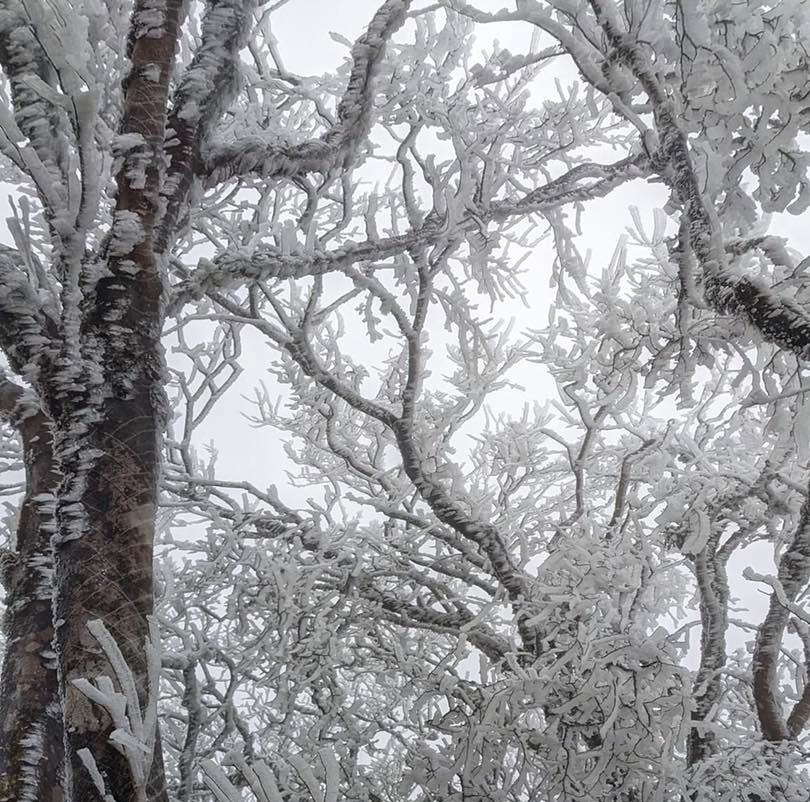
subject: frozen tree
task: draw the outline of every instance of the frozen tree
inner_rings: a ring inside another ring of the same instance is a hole
[[[802,605],[810,570],[806,386],[810,333],[803,260],[768,229],[768,214],[807,207],[806,9],[800,4],[520,1],[500,11],[459,0],[369,2],[369,21],[337,73],[314,78],[288,71],[272,25],[285,3],[7,0],[0,12],[0,142],[5,180],[16,186],[0,261],[0,342],[7,364],[0,391],[9,477],[24,467],[24,488],[2,559],[6,601],[0,735],[0,800],[364,800],[804,802],[803,737],[810,710],[810,617]],[[274,430],[288,481],[268,486],[222,474],[199,440],[207,419],[241,377],[247,351],[270,369],[252,407],[253,425]],[[580,254],[580,227],[631,180],[663,187],[665,208],[628,213],[627,232],[600,232],[617,250],[589,261]],[[773,571],[757,563],[735,580],[766,589],[770,606],[761,622],[737,613],[729,566],[747,551],[774,555]],[[520,30],[523,54],[485,39]],[[530,326],[508,324],[520,300],[533,311]],[[505,397],[523,392],[525,408],[507,412]],[[556,389],[547,404],[535,397],[542,382]],[[552,280],[552,308],[539,286]],[[732,649],[739,630],[749,648]]]

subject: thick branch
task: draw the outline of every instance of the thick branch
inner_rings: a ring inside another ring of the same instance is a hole
[[[527,578],[524,572],[516,566],[497,528],[489,524],[472,519],[451,495],[423,469],[423,461],[414,442],[411,421],[398,420],[393,428],[401,454],[404,471],[438,519],[468,540],[476,544],[488,558],[495,576],[506,591],[514,610],[524,650],[534,657],[536,646],[536,628],[528,622],[533,617],[529,605],[530,597]]]
[[[795,735],[788,726],[783,710],[783,700],[779,689],[778,670],[778,659],[783,637],[790,615],[790,610],[774,591],[771,598],[768,612],[758,631],[753,656],[753,690],[763,738],[773,741],[787,740]],[[787,602],[794,602],[800,591],[810,579],[810,500],[806,500],[802,508],[798,525],[792,541],[780,559],[777,577],[782,589],[782,594]]]
[[[672,187],[683,205],[690,239],[696,257],[704,273],[706,298],[720,313],[740,313],[757,329],[765,340],[788,350],[803,359],[810,358],[810,317],[797,305],[788,299],[781,298],[762,282],[735,274],[730,270],[716,213],[703,195],[691,158],[687,137],[678,120],[677,111],[657,79],[652,67],[638,42],[620,30],[617,21],[611,17],[603,0],[589,0],[612,50],[612,57],[628,66],[648,95],[652,106],[656,129],[660,141],[658,150],[659,172]]]
[[[358,594],[370,602],[379,605],[398,624],[408,627],[423,628],[458,636],[463,632],[469,641],[497,664],[501,663],[512,647],[482,624],[474,624],[474,617],[468,612],[457,610],[453,613],[443,612],[427,607],[410,604],[378,589],[369,580],[360,579],[357,584]]]
[[[17,385],[3,379],[0,383],[0,415],[16,428],[22,441],[25,469],[25,493],[21,503],[13,553],[8,553],[3,577],[6,593],[3,627],[6,643],[0,678],[0,802],[35,799],[39,802],[59,802],[63,799],[61,781],[64,757],[61,710],[52,643],[54,632],[52,620],[52,550],[50,541],[54,528],[55,499],[60,478],[54,459],[51,426],[37,399]]]
[[[728,626],[728,581],[724,562],[717,552],[718,531],[713,532],[708,544],[695,556],[695,572],[698,586],[701,621],[701,641],[700,664],[693,686],[695,705],[691,715],[692,726],[687,738],[687,765],[692,766],[714,753],[714,735],[700,728],[720,699],[722,691],[720,672],[727,660],[726,637]]]
[[[201,156],[196,170],[211,186],[237,176],[256,175],[266,179],[301,176],[314,172],[327,173],[337,167],[345,168],[354,162],[358,148],[369,133],[373,103],[374,77],[382,61],[388,41],[404,22],[411,0],[386,0],[373,17],[366,30],[353,47],[351,52],[353,63],[347,86],[338,106],[336,123],[321,138],[295,145],[257,136],[246,137],[230,144],[210,146]]]
[[[174,94],[172,106],[167,125],[167,144],[165,150],[169,165],[162,190],[165,205],[162,211],[155,235],[155,248],[158,253],[165,253],[170,247],[177,224],[183,213],[194,177],[195,165],[209,137],[238,89],[239,53],[245,42],[248,25],[256,0],[208,0],[202,26],[201,41]]]
[[[794,706],[787,720],[788,729],[795,737],[799,736],[810,719],[810,678],[807,674],[810,670],[810,626],[803,620],[795,618],[792,621],[792,628],[799,636],[802,642],[803,648],[805,679],[804,687],[801,696]]]

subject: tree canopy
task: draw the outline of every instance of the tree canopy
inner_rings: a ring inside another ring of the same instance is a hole
[[[5,0],[0,5],[0,152],[11,205],[0,260],[2,468],[6,475],[4,656],[0,681],[0,802],[433,802],[807,802],[810,510],[808,498],[808,259],[779,230],[808,206],[808,3],[713,0],[518,0],[497,11],[487,2],[360,2],[369,19],[355,42],[332,33],[347,55],[335,71],[315,76],[288,69],[277,20],[298,12],[302,26],[318,27],[302,2]],[[214,433],[226,452],[244,413],[255,432],[235,471],[221,468]]]

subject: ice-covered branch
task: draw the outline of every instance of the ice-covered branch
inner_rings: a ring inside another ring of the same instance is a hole
[[[687,737],[687,764],[692,767],[715,752],[715,736],[704,724],[719,701],[722,691],[720,673],[727,660],[726,641],[728,625],[728,607],[729,589],[725,563],[717,549],[721,528],[715,525],[705,546],[694,557],[694,566],[698,589],[701,621],[700,662],[698,672],[693,684],[694,708],[691,714],[692,726]]]
[[[147,698],[146,708],[142,710],[134,676],[114,638],[101,620],[96,619],[87,623],[88,628],[105,655],[115,675],[120,691],[116,691],[112,679],[106,676],[97,677],[95,684],[85,679],[73,679],[73,686],[91,701],[105,709],[112,721],[114,728],[109,738],[118,751],[126,757],[132,775],[136,802],[147,802],[147,788],[157,735],[157,690],[160,668],[159,637],[155,620],[150,621],[150,634],[145,646],[148,655]],[[94,755],[87,748],[79,750],[78,756],[91,774],[96,764]]]
[[[323,781],[317,779],[309,763],[299,755],[290,755],[288,759],[307,791],[303,794],[296,794],[295,798],[310,802],[337,802],[340,782],[340,767],[334,754],[328,749],[321,749],[319,754],[323,769]],[[251,790],[257,802],[280,802],[291,797],[290,788],[278,778],[266,763],[260,760],[251,764],[240,754],[234,752],[227,756],[226,761],[235,765]],[[205,782],[218,802],[241,802],[244,798],[241,790],[232,784],[223,770],[212,761],[206,759],[202,764]]]
[[[175,228],[182,215],[194,177],[195,165],[213,130],[238,89],[239,63],[238,53],[244,44],[255,4],[254,0],[208,0],[202,25],[201,40],[173,95],[171,110],[167,122],[167,141],[165,149],[168,165],[161,192],[164,203],[156,229],[155,248],[159,254],[167,251],[176,232]]]
[[[525,572],[516,565],[503,539],[502,535],[495,526],[473,519],[424,466],[424,461],[414,440],[413,421],[397,420],[394,429],[405,472],[437,518],[466,539],[476,544],[487,557],[492,567],[493,573],[505,589],[514,608],[523,648],[533,656],[536,646],[536,635],[534,627],[527,622],[531,618],[529,586]]]
[[[470,642],[496,664],[504,660],[505,656],[512,648],[508,642],[494,633],[485,624],[475,622],[474,616],[468,611],[457,609],[452,613],[439,611],[430,607],[412,604],[399,599],[394,595],[380,590],[369,581],[361,578],[357,584],[359,595],[380,607],[394,622],[406,627],[423,628],[439,632],[460,635],[463,631]]]
[[[418,231],[364,242],[351,242],[329,251],[291,253],[274,246],[264,246],[259,250],[248,253],[227,251],[211,260],[202,261],[190,277],[175,286],[170,312],[179,309],[186,303],[202,297],[208,292],[268,279],[302,278],[327,274],[361,262],[381,261],[406,252],[411,248],[437,240],[442,234],[445,227],[434,219]]]
[[[566,173],[520,198],[494,202],[487,208],[469,208],[456,224],[457,232],[449,229],[449,221],[435,213],[428,215],[421,227],[401,234],[358,242],[348,242],[331,250],[297,251],[293,248],[265,245],[251,251],[228,250],[211,260],[201,260],[194,271],[174,287],[169,313],[174,313],[187,303],[200,299],[208,293],[258,281],[277,279],[303,278],[341,271],[355,264],[386,260],[415,248],[428,247],[445,239],[460,238],[467,228],[478,229],[482,224],[548,210],[564,204],[582,202],[603,196],[620,184],[646,175],[646,157],[634,155],[608,165],[587,163],[576,166]]]
[[[792,541],[780,559],[777,576],[779,590],[774,586],[767,614],[758,631],[752,659],[753,665],[753,690],[762,733],[765,738],[772,741],[786,740],[796,735],[789,728],[783,712],[783,701],[779,687],[778,660],[784,632],[791,614],[791,607],[810,577],[810,500],[805,500]]]
[[[44,308],[41,301],[21,263],[20,256],[16,250],[0,246],[0,344],[13,370],[35,385],[42,368],[46,368],[54,356],[56,324]]]
[[[411,0],[386,0],[373,17],[366,30],[355,43],[351,52],[353,64],[346,89],[338,105],[337,121],[321,138],[293,145],[261,136],[246,137],[231,143],[213,144],[203,150],[197,169],[210,186],[237,176],[256,175],[265,179],[302,176],[312,172],[327,173],[337,167],[347,167],[354,161],[358,148],[369,133],[374,95],[374,78],[382,61],[388,41],[404,22]]]
[[[0,65],[9,81],[17,126],[47,171],[58,195],[66,196],[68,160],[66,143],[58,108],[47,99],[37,87],[41,84],[47,87],[54,87],[56,82],[54,71],[41,45],[22,5],[16,0],[10,0],[4,4],[2,17],[0,21]],[[60,209],[49,209],[53,213]]]
[[[649,160],[644,153],[638,153],[607,165],[588,162],[576,166],[557,178],[534,190],[518,200],[500,201],[492,203],[488,214],[484,213],[485,218],[496,220],[534,212],[540,212],[570,203],[580,203],[605,196],[618,186],[636,178],[646,178],[649,174]],[[594,179],[589,184],[584,179]]]
[[[810,318],[803,309],[789,299],[782,298],[763,282],[735,273],[730,269],[717,215],[702,191],[693,162],[686,133],[679,121],[675,106],[656,76],[654,69],[638,41],[622,30],[614,9],[603,0],[589,0],[610,47],[609,57],[627,66],[647,93],[652,107],[657,137],[656,168],[676,193],[682,205],[694,254],[704,274],[706,299],[721,313],[736,313],[745,317],[765,339],[786,349],[803,359],[810,358]]]

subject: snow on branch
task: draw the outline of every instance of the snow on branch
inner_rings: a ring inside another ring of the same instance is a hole
[[[72,680],[73,685],[89,699],[104,708],[112,720],[114,729],[109,738],[118,751],[126,757],[135,783],[136,802],[147,802],[147,785],[156,744],[158,687],[161,662],[158,630],[156,619],[149,617],[149,635],[144,645],[148,656],[146,708],[142,710],[137,691],[135,678],[114,638],[100,619],[88,621],[87,627],[103,651],[115,675],[120,691],[116,691],[112,679],[106,676],[96,677],[95,684],[82,678]],[[84,748],[79,757],[90,773],[99,791],[106,800],[113,800],[107,794],[93,755]]]
[[[649,161],[645,153],[638,153],[607,165],[588,162],[576,166],[564,174],[529,193],[517,201],[501,201],[491,204],[490,217],[495,220],[527,213],[540,211],[570,203],[579,203],[589,200],[604,197],[618,186],[630,180],[647,177],[649,173]],[[596,179],[591,183],[580,183],[585,179]]]
[[[322,782],[317,779],[310,765],[301,755],[291,755],[288,760],[308,792],[304,797],[296,794],[295,798],[314,802],[337,802],[340,779],[339,765],[334,754],[329,749],[321,749],[319,755],[323,768],[324,777]],[[281,787],[272,769],[263,761],[257,761],[251,765],[239,752],[232,752],[227,756],[226,761],[236,766],[253,794],[257,802],[281,802],[291,796],[291,789],[285,785]],[[244,798],[240,789],[232,783],[224,771],[211,760],[203,760],[202,766],[205,783],[219,802],[243,802]]]
[[[50,88],[56,84],[56,78],[53,68],[32,27],[23,6],[15,0],[4,3],[0,26],[0,65],[9,81],[14,109],[14,118],[21,133],[29,142],[32,149],[47,172],[55,189],[54,197],[65,196],[67,189],[67,149],[58,110],[36,87],[40,84]]]
[[[353,64],[346,89],[338,105],[337,121],[320,139],[293,145],[271,138],[256,136],[245,137],[231,143],[213,144],[202,153],[197,170],[209,186],[224,182],[233,177],[254,174],[266,179],[301,176],[313,172],[327,173],[336,166],[346,167],[353,163],[358,147],[370,131],[374,89],[374,77],[382,61],[387,43],[404,22],[411,0],[386,0],[375,14],[366,30],[355,43],[351,52]]]
[[[54,347],[55,323],[44,309],[27,275],[21,266],[18,252],[11,248],[0,246],[0,344],[13,370],[31,383],[35,383],[41,371],[53,357]]]
[[[452,613],[439,611],[426,606],[411,604],[401,600],[392,594],[381,591],[368,580],[360,578],[357,582],[358,593],[364,598],[380,606],[384,614],[394,622],[406,627],[421,628],[443,633],[451,633],[457,636],[464,632],[469,642],[496,664],[500,664],[505,658],[506,654],[512,651],[512,646],[481,622],[475,621],[475,616],[467,610],[458,608]]]
[[[161,192],[165,203],[157,227],[155,248],[160,254],[168,249],[178,220],[182,214],[194,176],[195,162],[221,115],[233,98],[238,87],[239,68],[238,55],[246,39],[248,24],[255,6],[254,0],[208,0],[202,25],[201,40],[174,93],[167,124],[167,142],[165,151],[169,163]]]
[[[416,344],[425,321],[424,312],[418,303],[408,340],[415,346],[409,350],[409,378],[405,383],[401,394],[402,414],[398,416],[388,408],[363,396],[321,363],[313,351],[305,328],[295,327],[288,321],[289,338],[281,344],[306,375],[343,400],[357,411],[379,421],[394,435],[400,454],[403,470],[437,519],[470,543],[478,547],[490,563],[493,575],[504,589],[514,610],[523,650],[526,654],[535,655],[537,639],[536,611],[532,611],[529,579],[525,571],[516,564],[502,534],[495,525],[477,519],[466,511],[463,506],[444,486],[433,470],[429,469],[417,441],[414,404],[417,391],[414,377],[421,373],[421,362]]]
[[[302,278],[336,272],[360,262],[381,261],[403,253],[414,247],[437,241],[444,232],[444,226],[432,219],[419,230],[374,241],[350,242],[330,251],[316,251],[309,253],[294,253],[282,248],[267,245],[251,253],[227,251],[211,260],[201,260],[193,274],[175,287],[170,313],[186,303],[203,297],[206,293],[244,283],[275,279]]]
[[[266,245],[252,251],[228,250],[211,260],[201,260],[193,273],[174,287],[168,314],[174,313],[187,303],[200,299],[209,293],[248,283],[273,279],[296,279],[343,271],[358,263],[385,260],[418,247],[430,246],[453,236],[449,219],[435,212],[427,216],[421,227],[402,234],[361,242],[348,242],[329,251],[297,250],[297,243],[285,244],[281,247]],[[564,204],[582,202],[603,196],[620,184],[647,175],[646,156],[637,154],[608,165],[589,163],[578,165],[563,175],[515,200],[510,199],[492,203],[488,208],[467,208],[456,225],[459,238],[468,229],[478,230],[482,224],[551,209]]]
[[[674,191],[682,204],[691,244],[705,277],[705,294],[708,301],[721,313],[735,313],[744,316],[766,340],[787,349],[803,360],[810,358],[810,317],[798,305],[780,296],[762,282],[736,274],[730,270],[717,214],[703,194],[692,159],[686,134],[679,121],[677,110],[657,78],[653,67],[636,39],[622,30],[616,12],[602,0],[589,0],[611,49],[609,58],[626,65],[647,93],[652,107],[658,139],[654,165]]]

